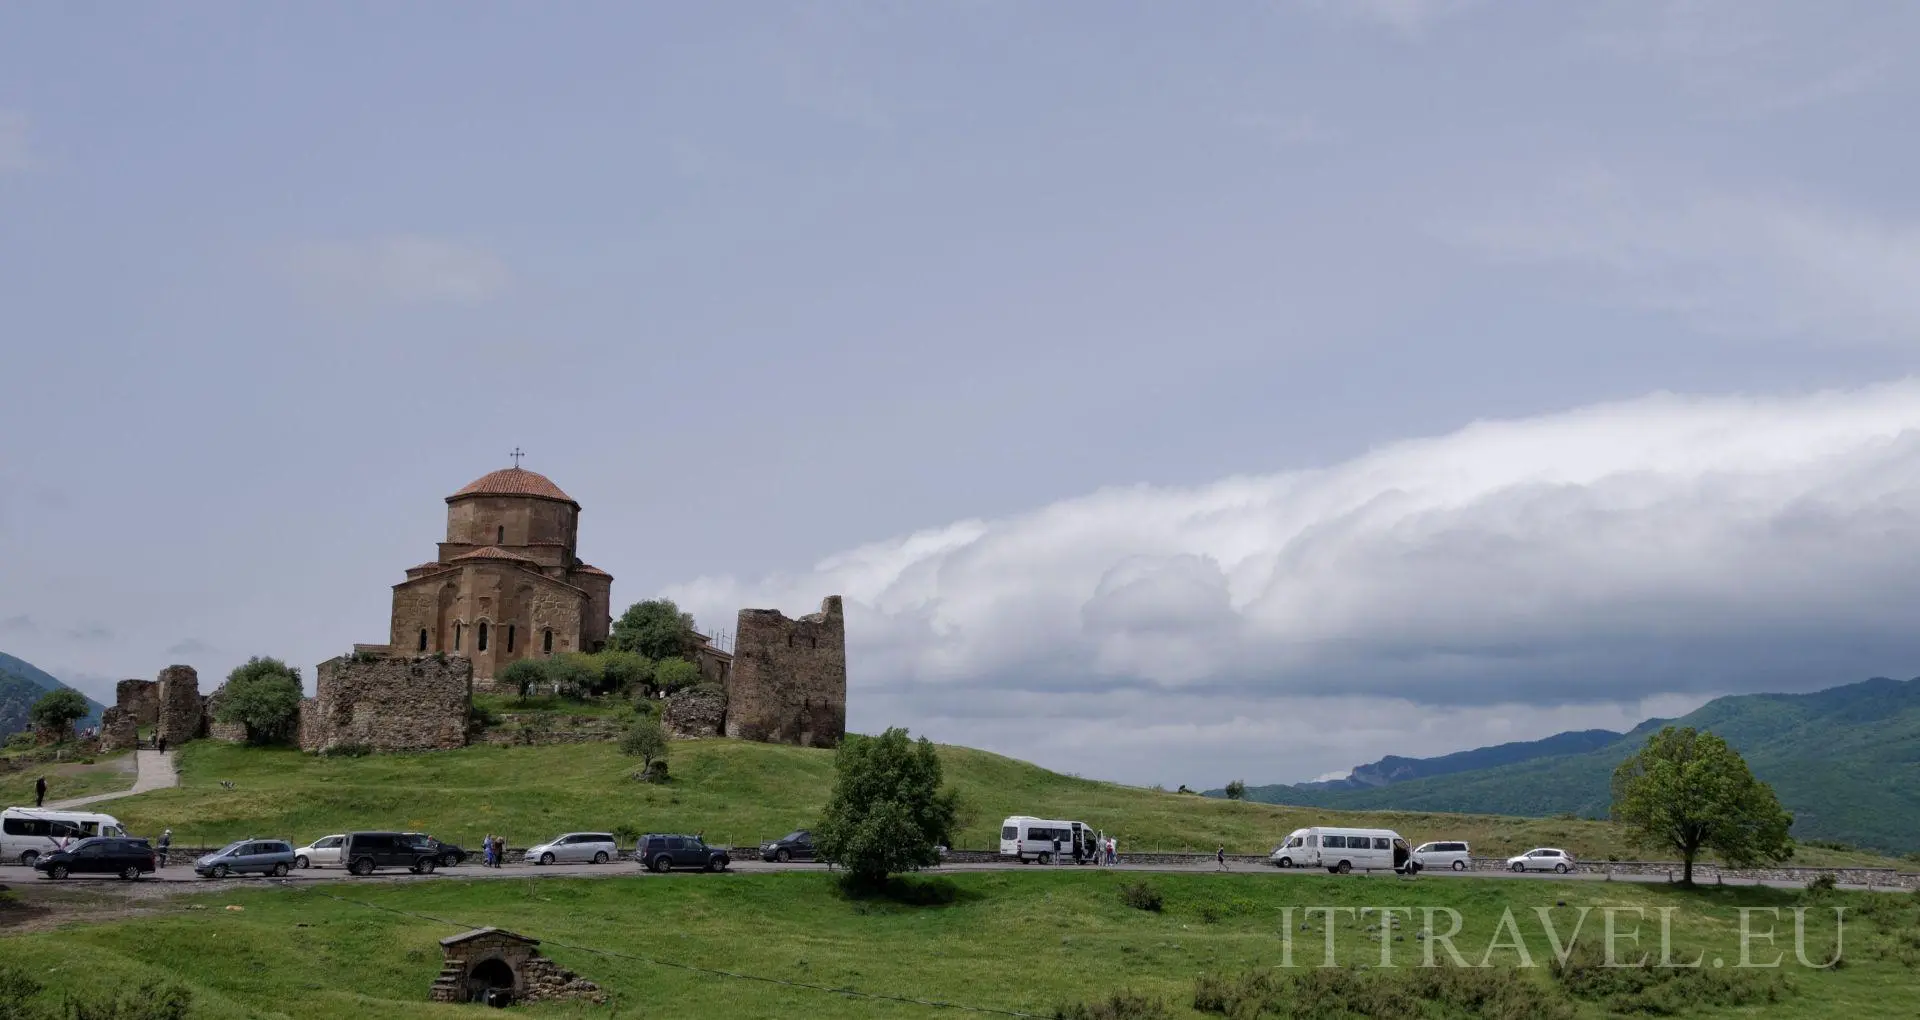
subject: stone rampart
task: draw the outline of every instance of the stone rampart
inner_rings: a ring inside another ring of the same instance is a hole
[[[790,620],[775,609],[742,609],[739,614],[733,657],[726,686],[727,702],[726,737],[814,747],[837,747],[845,733],[846,693],[846,658],[842,598],[833,595],[823,600],[820,612]]]
[[[204,703],[199,691],[197,673],[191,666],[171,665],[161,671],[158,678],[158,706],[154,735],[176,746],[206,735]]]
[[[451,749],[466,745],[471,702],[472,664],[465,657],[433,655],[419,657],[383,656],[358,653],[322,662],[316,669],[316,696],[301,703],[299,732],[302,751],[319,752],[347,745],[385,752]]]

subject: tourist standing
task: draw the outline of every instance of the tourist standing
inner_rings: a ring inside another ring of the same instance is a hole
[[[46,777],[42,776],[37,778],[35,786],[35,793],[36,797],[35,806],[39,807],[43,805],[47,788]]]
[[[487,834],[483,839],[482,853],[483,855],[483,866],[489,868],[493,866],[494,859],[493,838],[492,834]]]

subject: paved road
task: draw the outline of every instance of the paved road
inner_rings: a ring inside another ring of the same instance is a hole
[[[174,766],[174,756],[151,750],[141,749],[135,751],[136,780],[129,790],[93,795],[52,802],[44,806],[49,809],[67,810],[178,785],[178,776]]]
[[[146,880],[224,888],[263,884],[295,886],[332,883],[481,881],[506,879],[630,877],[679,878],[691,880],[726,880],[723,876],[678,872],[665,876],[655,875],[631,861],[619,861],[604,865],[583,864],[540,866],[520,863],[492,869],[470,864],[417,876],[400,869],[383,871],[370,878],[359,878],[337,868],[315,868],[292,872],[287,878],[239,877],[217,882],[195,876],[189,863],[173,863]],[[1191,865],[1124,865],[1105,867],[1084,866],[1079,870],[1101,870],[1132,873],[1217,874],[1223,879],[1313,882],[1354,881],[1436,882],[1457,881],[1524,881],[1595,882],[1608,881],[1604,875],[1533,873],[1519,874],[1505,871],[1429,872],[1412,879],[1385,872],[1336,876],[1317,870],[1284,870],[1260,865],[1237,865],[1223,874],[1211,863]],[[748,875],[795,871],[825,871],[825,865],[805,863],[774,864],[757,861],[737,861],[730,872]],[[1045,867],[1007,863],[969,863],[944,865],[929,874],[1008,870],[1045,871]],[[1782,881],[1727,880],[1726,885],[1758,885],[1789,890],[1804,888],[1800,883]],[[1668,880],[1662,875],[1615,875],[1612,881],[1660,884]],[[1843,889],[1866,890],[1864,886],[1841,885]],[[1076,870],[1070,866],[1059,866],[1061,872]],[[76,881],[118,881],[88,878]],[[1905,891],[1876,887],[1876,891]]]

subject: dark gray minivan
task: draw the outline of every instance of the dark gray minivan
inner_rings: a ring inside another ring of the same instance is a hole
[[[341,851],[341,863],[355,876],[366,876],[381,868],[404,867],[416,874],[432,873],[439,861],[435,846],[421,841],[419,836],[396,832],[354,832],[347,835]]]

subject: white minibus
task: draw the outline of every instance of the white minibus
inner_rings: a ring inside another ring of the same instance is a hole
[[[65,848],[68,844],[93,836],[127,836],[125,830],[114,816],[96,812],[54,810],[29,807],[10,807],[0,812],[0,860],[17,861],[30,867],[39,856]]]
[[[1346,873],[1355,870],[1383,870],[1404,871],[1410,867],[1410,845],[1393,830],[1332,827],[1311,827],[1294,831],[1270,854],[1269,861],[1281,868],[1304,867],[1324,867],[1335,873]]]
[[[1036,860],[1045,865],[1053,862],[1056,844],[1063,859],[1072,860],[1076,844],[1080,847],[1082,863],[1095,863],[1097,840],[1094,830],[1083,822],[1034,818],[1029,816],[1012,816],[1004,819],[1001,833],[1000,852],[1002,856],[1015,857],[1023,863]]]

